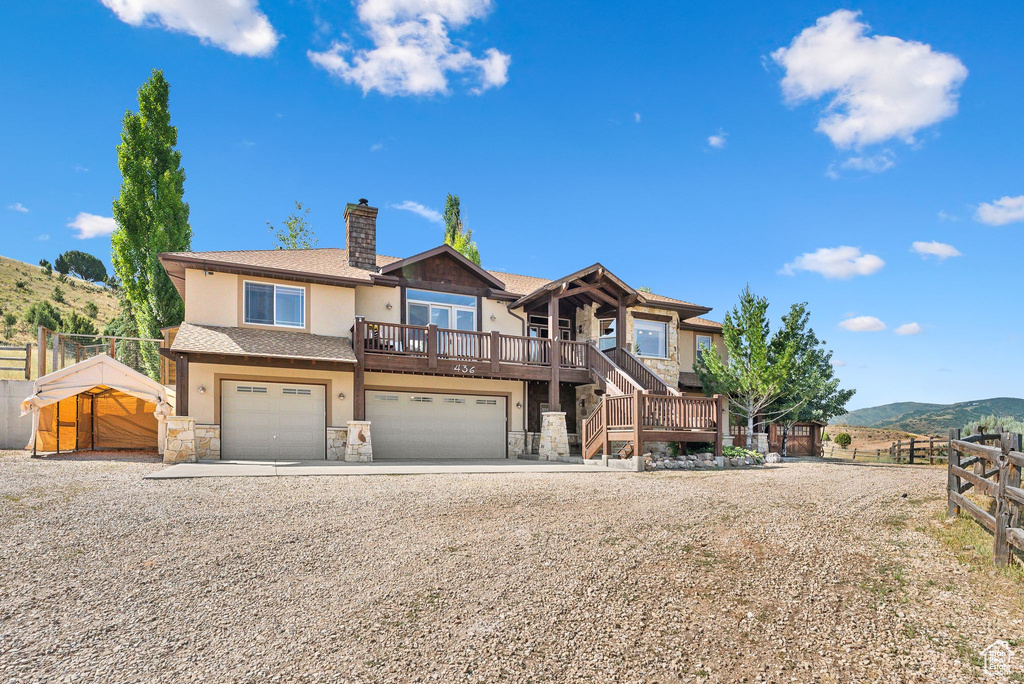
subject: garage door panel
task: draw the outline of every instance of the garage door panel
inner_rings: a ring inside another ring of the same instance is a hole
[[[222,458],[250,460],[301,460],[325,458],[326,419],[325,386],[231,381],[222,381],[221,408]]]
[[[506,458],[506,413],[505,398],[411,392],[391,392],[370,390],[366,394],[366,412],[372,426],[374,460],[391,458],[412,459]]]

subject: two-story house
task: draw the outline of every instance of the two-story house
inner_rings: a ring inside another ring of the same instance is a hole
[[[635,289],[599,263],[555,280],[485,270],[445,245],[403,259],[376,254],[377,209],[362,200],[345,208],[346,248],[166,253],[159,258],[185,303],[185,317],[164,354],[175,366],[176,414],[194,418],[199,458],[266,459],[510,458],[532,452],[553,459],[578,448],[590,457],[615,442],[639,444],[641,429],[648,430],[647,441],[713,441],[722,434],[721,401],[703,396],[691,368],[697,355],[711,349],[724,354],[720,325],[702,317],[710,308]]]

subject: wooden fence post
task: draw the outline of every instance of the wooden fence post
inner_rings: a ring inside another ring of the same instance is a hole
[[[911,438],[909,446],[909,463],[912,464],[914,463],[915,453],[915,438]]]
[[[31,363],[32,347],[31,343],[26,343],[25,348],[25,379],[30,381],[31,377]]]
[[[960,455],[954,446],[954,442],[960,439],[962,431],[958,428],[949,429],[948,448],[948,467],[947,486],[947,516],[952,517],[960,514],[960,508],[949,493],[954,492],[959,496],[960,490],[960,477],[954,473],[953,468],[960,466]]]
[[[1002,456],[998,465],[998,480],[995,511],[994,516],[995,526],[993,540],[994,561],[996,566],[1004,566],[1009,562],[1010,547],[1007,537],[1007,528],[1009,524],[1010,508],[1006,495],[1006,490],[1009,473],[1009,452],[1014,450],[1015,443],[1014,436],[1006,432],[1000,434],[1000,445]]]

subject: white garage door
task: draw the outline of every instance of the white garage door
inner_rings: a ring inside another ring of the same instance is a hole
[[[221,453],[223,459],[250,460],[293,460],[326,459],[325,387],[320,385],[286,384],[224,380],[221,389]]]
[[[370,421],[374,459],[477,459],[506,457],[506,399],[502,397],[367,390],[366,395],[366,417]]]

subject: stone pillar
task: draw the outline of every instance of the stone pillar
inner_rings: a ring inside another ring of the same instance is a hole
[[[166,441],[163,458],[165,463],[197,462],[195,443],[195,418],[187,416],[168,416],[166,420]]]
[[[507,436],[508,444],[508,454],[509,458],[519,458],[527,453],[527,433],[522,431],[509,431]]]
[[[197,460],[220,460],[220,441],[221,433],[220,426],[215,424],[207,425],[195,424],[195,448]]]
[[[760,453],[766,455],[769,450],[769,445],[768,434],[763,432],[755,433],[756,446],[755,450]]]
[[[346,448],[348,429],[347,427],[327,427],[327,447],[326,460],[331,461],[341,461],[346,460]]]
[[[344,456],[345,462],[368,462],[372,461],[371,425],[370,421],[349,421]]]
[[[566,423],[566,412],[543,412],[539,451],[539,459],[544,460],[557,460],[569,455],[568,437]]]

